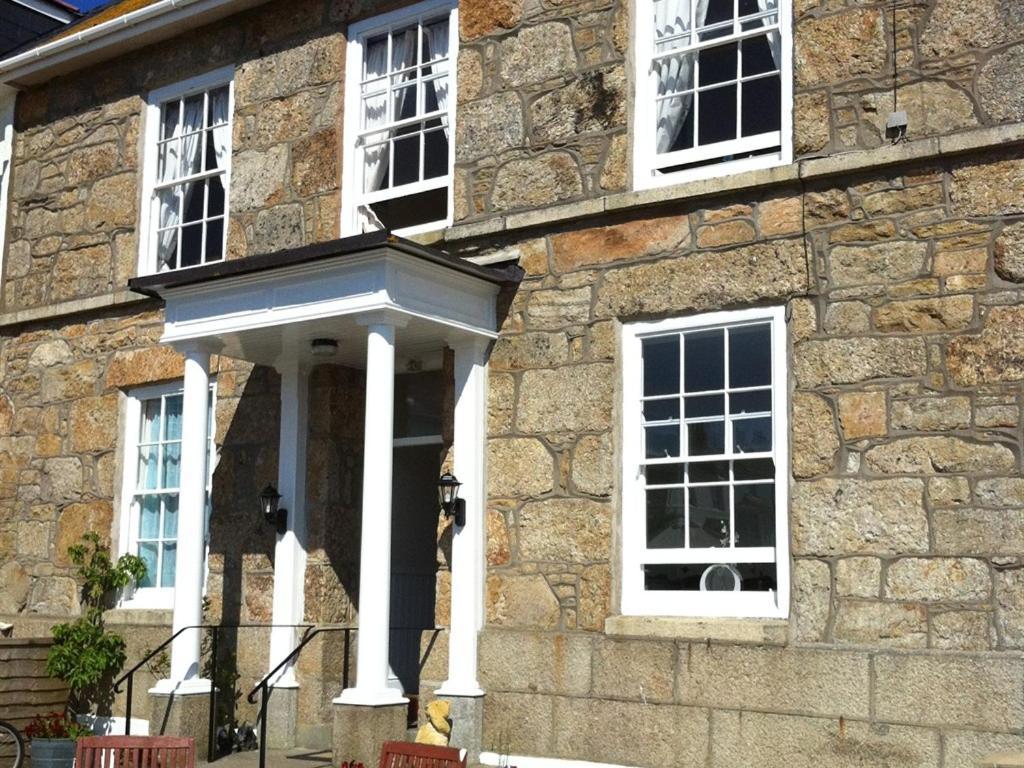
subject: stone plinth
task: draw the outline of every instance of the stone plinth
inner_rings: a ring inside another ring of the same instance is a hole
[[[208,693],[185,694],[167,694],[150,692],[150,703],[149,735],[170,735],[194,738],[197,759],[205,759],[209,749],[209,709],[210,699]]]
[[[450,716],[452,723],[452,730],[450,740],[450,746],[467,750],[469,763],[476,762],[482,749],[482,739],[484,696],[467,697],[445,695],[444,699],[450,702]]]
[[[298,687],[275,687],[270,689],[267,707],[267,746],[271,749],[289,749],[296,746],[298,725],[298,699],[299,691]]]
[[[332,743],[334,764],[339,765],[345,761],[357,761],[369,766],[379,765],[382,744],[387,741],[405,740],[407,730],[407,704],[403,703],[398,705],[370,706],[335,704],[334,711]]]

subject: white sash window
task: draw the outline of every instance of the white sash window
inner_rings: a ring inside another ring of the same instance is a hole
[[[678,320],[631,324],[623,327],[623,614],[642,615],[741,616],[784,617],[788,611],[787,442],[787,409],[785,363],[785,326],[781,307],[704,315]]]
[[[452,130],[454,123],[454,65],[457,54],[458,27],[456,6],[447,0],[432,0],[350,26],[347,68],[345,123],[345,166],[348,170],[342,228],[343,235],[382,229],[411,234],[441,227],[451,222]]]
[[[144,255],[139,274],[196,266],[223,260],[226,249],[232,126],[232,70],[228,68],[150,94],[147,113],[145,183],[143,217],[146,246],[139,251]]]
[[[791,157],[791,61],[788,1],[784,0],[642,0],[637,8],[637,86],[635,150],[636,185],[641,188],[788,162]]]

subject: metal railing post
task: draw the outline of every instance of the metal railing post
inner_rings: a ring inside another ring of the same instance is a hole
[[[266,742],[267,720],[268,690],[268,685],[265,680],[262,685],[261,698],[260,732],[259,747],[260,752],[259,757],[259,768],[265,768],[266,760]]]
[[[218,666],[218,645],[219,627],[215,626],[210,629],[212,633],[211,650],[211,671],[208,725],[208,762],[212,763],[217,759],[216,738],[216,713]]]
[[[125,735],[131,735],[133,692],[133,685],[134,671],[128,675],[127,686],[126,719],[125,722]]]

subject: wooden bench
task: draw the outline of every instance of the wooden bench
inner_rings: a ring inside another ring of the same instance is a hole
[[[413,743],[392,741],[383,744],[379,768],[466,768],[467,763],[465,750],[449,747],[444,747]],[[86,766],[76,766],[76,768],[90,768]]]
[[[77,742],[75,768],[195,768],[195,746],[193,738],[169,736],[94,736],[79,738]]]

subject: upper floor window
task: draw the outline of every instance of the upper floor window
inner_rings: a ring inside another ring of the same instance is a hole
[[[451,184],[453,164],[452,139],[455,100],[453,63],[456,59],[458,34],[457,7],[449,0],[430,0],[351,26],[348,55],[345,114],[345,202],[341,232],[349,234],[383,228],[405,234],[425,231],[449,224],[452,216]]]
[[[788,608],[787,447],[787,408],[785,362],[785,327],[781,307],[710,314],[678,320],[631,324],[623,327],[623,614],[785,617]]]
[[[785,0],[645,0],[637,5],[637,76],[634,162],[636,186],[641,188],[788,162],[791,154],[791,65],[789,22]]]
[[[227,209],[230,169],[232,126],[231,69],[229,68],[151,93],[147,115],[146,157],[143,222],[146,244],[140,251],[144,262],[140,266],[140,274],[201,265],[223,259],[226,247],[227,229]]]

